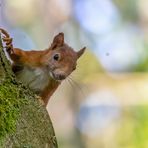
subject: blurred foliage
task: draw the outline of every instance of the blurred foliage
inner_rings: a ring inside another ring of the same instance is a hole
[[[141,59],[138,63],[133,69],[133,71],[138,72],[147,72],[148,70],[148,44],[146,43],[145,42],[144,51],[144,57],[142,58]]]
[[[137,22],[138,18],[137,5],[137,1],[139,0],[113,0],[116,5],[118,8],[120,12],[120,14],[123,18],[124,19],[126,20],[124,21]]]
[[[74,72],[74,76],[76,75],[79,81],[84,82],[91,82],[91,81],[96,79],[98,77],[98,73],[101,72],[103,72],[103,69],[100,64],[98,59],[97,58],[94,53],[93,53],[89,50],[87,49],[83,56],[82,56],[78,62],[78,66],[76,71]]]
[[[143,106],[138,105],[140,106],[125,107],[123,110],[123,117],[120,122],[120,127],[118,130],[117,135],[117,139],[118,147],[121,148],[147,148],[148,146],[148,139],[147,141],[148,133],[148,106]]]

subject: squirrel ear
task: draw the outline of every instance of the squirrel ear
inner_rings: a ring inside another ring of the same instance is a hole
[[[84,52],[86,48],[85,46],[84,48],[80,49],[77,53],[77,57],[80,58],[80,57]]]
[[[53,49],[57,47],[61,47],[64,43],[64,33],[62,32],[60,33],[54,37],[53,42],[51,45],[52,50]]]

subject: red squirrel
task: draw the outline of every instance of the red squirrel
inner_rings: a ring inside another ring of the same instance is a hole
[[[64,42],[64,33],[60,33],[54,37],[53,41],[48,49],[47,49],[40,51],[34,51],[36,50],[28,51],[24,51],[21,49],[17,48],[13,48],[12,40],[6,30],[0,28],[1,33],[4,35],[2,39],[6,44],[6,50],[12,62],[12,69],[15,74],[17,79],[26,85],[33,91],[38,95],[40,96],[46,107],[51,96],[55,91],[64,79],[66,79],[76,68],[77,61],[82,54],[84,53],[85,49],[85,47],[81,49],[77,52],[75,51],[69,46]]]

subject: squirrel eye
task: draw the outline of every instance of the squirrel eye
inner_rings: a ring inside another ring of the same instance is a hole
[[[55,54],[53,57],[54,60],[58,61],[60,59],[60,55],[59,54]]]

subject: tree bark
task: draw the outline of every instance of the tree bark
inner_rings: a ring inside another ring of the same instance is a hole
[[[28,89],[30,88],[28,88],[19,82],[17,82],[13,73],[11,70],[11,66],[5,55],[4,51],[3,50],[1,38],[0,39],[0,148],[57,148],[57,142],[52,124],[50,118],[46,109],[37,98],[35,94]]]

